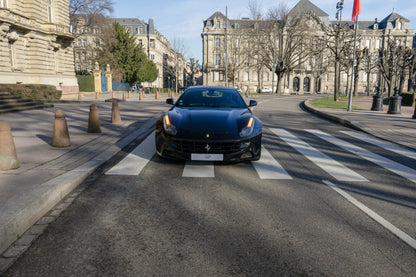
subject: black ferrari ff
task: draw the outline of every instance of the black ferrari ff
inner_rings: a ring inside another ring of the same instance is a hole
[[[262,123],[252,113],[249,107],[256,106],[258,102],[251,100],[248,106],[238,91],[234,88],[222,87],[198,86],[189,88],[180,96],[176,102],[171,98],[167,99],[166,103],[174,105],[167,113],[159,118],[156,124],[155,139],[157,153],[161,158],[207,161],[237,161],[256,160],[260,159],[261,153]]]

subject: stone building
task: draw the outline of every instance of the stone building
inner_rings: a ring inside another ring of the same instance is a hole
[[[232,57],[230,53],[235,53],[239,51],[244,51],[244,44],[249,48],[255,47],[253,34],[271,26],[275,21],[259,19],[254,20],[246,18],[238,19],[228,19],[222,13],[217,11],[207,19],[203,21],[204,27],[201,35],[203,43],[203,85],[225,85],[225,70],[227,61],[228,76],[230,76],[229,68]],[[334,67],[327,58],[330,54],[327,49],[320,53],[323,58],[320,62],[308,60],[301,61],[290,73],[285,75],[280,84],[279,91],[286,93],[329,93],[334,93]],[[375,57],[379,49],[385,47],[389,39],[393,39],[398,45],[412,48],[414,33],[407,19],[394,12],[380,21],[376,19],[372,21],[359,21],[358,28],[358,49],[367,48]],[[277,75],[273,74],[271,68],[264,67],[260,69],[256,67],[255,56],[244,58],[245,53],[240,52],[234,63],[240,65],[233,76],[233,83],[227,85],[240,88],[244,91],[254,92],[266,87],[270,89],[276,86]],[[354,29],[353,22],[330,20],[329,15],[308,0],[300,0],[288,13],[289,17],[300,17],[308,28],[310,37],[323,36],[322,26],[328,26],[338,24]],[[384,85],[377,69],[367,73],[361,70],[358,79],[358,92],[365,92],[369,82],[372,91],[376,85]],[[345,93],[350,81],[350,73],[341,72],[340,93]]]
[[[144,21],[137,18],[115,18],[113,19],[130,30],[130,34],[136,35],[138,44],[142,45],[143,49],[147,55],[148,59],[153,61],[157,66],[159,73],[158,77],[154,82],[143,85],[150,87],[167,88],[176,88],[175,80],[178,75],[178,85],[179,87],[183,86],[184,78],[184,70],[186,65],[186,61],[184,57],[173,49],[168,39],[166,38],[155,28],[153,19],[149,19],[147,23]]]
[[[159,73],[157,78],[154,82],[141,84],[146,87],[169,88],[175,89],[176,85],[176,75],[178,75],[178,86],[182,86],[184,79],[184,70],[186,61],[184,57],[173,49],[168,39],[166,38],[155,28],[153,19],[149,19],[147,23],[141,19],[135,18],[109,18],[110,22],[117,22],[121,25],[127,27],[131,35],[136,35],[137,44],[142,46],[147,58],[155,63],[158,69]],[[73,32],[75,39],[74,52],[75,66],[75,70],[80,73],[84,72],[88,72],[93,69],[94,55],[96,55],[95,49],[99,46],[102,33],[100,27],[96,24],[87,24],[85,21],[85,16],[80,15],[73,18],[74,24]]]
[[[63,92],[63,97],[68,94],[78,92],[78,86],[74,71],[73,46],[72,47],[73,37],[70,30],[68,0],[0,0],[0,83],[35,84],[41,84],[54,85]]]

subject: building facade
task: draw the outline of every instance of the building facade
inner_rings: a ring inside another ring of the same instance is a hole
[[[256,47],[256,35],[266,28],[270,28],[276,21],[258,19],[254,20],[246,18],[238,19],[228,19],[222,13],[218,11],[207,19],[203,21],[204,27],[201,35],[203,44],[203,85],[224,85],[226,67],[228,76],[228,85],[240,88],[244,91],[254,92],[264,88],[277,87],[277,77],[270,66],[259,67],[256,62],[257,56],[245,57],[244,53],[239,51],[246,51]],[[320,59],[299,59],[299,63],[291,70],[289,74],[285,74],[279,85],[279,91],[286,93],[334,93],[334,65],[327,59],[330,55],[329,50],[323,50],[319,53]],[[389,40],[394,40],[398,45],[412,48],[414,33],[407,19],[393,12],[381,21],[359,21],[358,28],[358,51],[367,48],[369,52],[376,56],[379,50],[386,46]],[[288,17],[298,17],[302,19],[308,31],[305,41],[310,37],[321,37],[326,36],[322,26],[329,26],[339,24],[353,30],[353,21],[338,21],[330,20],[329,15],[308,0],[302,0],[288,13]],[[374,69],[370,71],[360,70],[358,78],[358,92],[365,92],[369,85],[372,91],[375,86],[383,86],[379,71]],[[350,72],[341,70],[340,92],[345,94],[350,82]],[[287,33],[281,37],[288,37]],[[274,44],[276,40],[269,42]],[[237,57],[231,56],[237,53]],[[230,73],[230,69],[236,71]]]
[[[156,65],[159,73],[157,78],[154,82],[141,84],[146,87],[167,88],[176,88],[176,79],[178,79],[178,86],[182,86],[184,81],[184,72],[186,61],[184,57],[173,49],[168,39],[166,38],[155,28],[153,19],[150,19],[146,22],[137,18],[109,18],[110,22],[117,22],[128,29],[131,35],[135,35],[137,44],[141,45],[149,60],[153,61]],[[94,69],[94,58],[96,54],[95,48],[100,47],[100,41],[102,34],[100,27],[96,24],[89,24],[85,22],[85,17],[81,15],[73,18],[74,24],[73,33],[75,37],[74,53],[75,65],[75,69],[77,73],[87,73]]]
[[[54,85],[65,95],[78,92],[78,86],[74,71],[73,42],[73,37],[70,29],[68,0],[0,0],[0,83],[35,84],[41,84]]]

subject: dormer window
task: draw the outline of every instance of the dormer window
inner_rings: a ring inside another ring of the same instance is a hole
[[[218,20],[217,19],[216,26],[217,28],[221,28],[221,22]]]
[[[397,27],[398,30],[401,30],[402,28],[402,22],[399,21]]]
[[[240,27],[239,23],[235,23],[234,26],[235,29],[239,29]]]
[[[379,26],[378,23],[374,23],[373,28],[374,30],[378,30]]]

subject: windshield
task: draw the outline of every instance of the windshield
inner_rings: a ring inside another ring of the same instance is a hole
[[[210,89],[204,88],[194,88],[186,90],[176,103],[176,106],[183,107],[208,107],[231,108],[248,108],[244,101],[240,95],[236,90],[228,89],[214,88]]]

